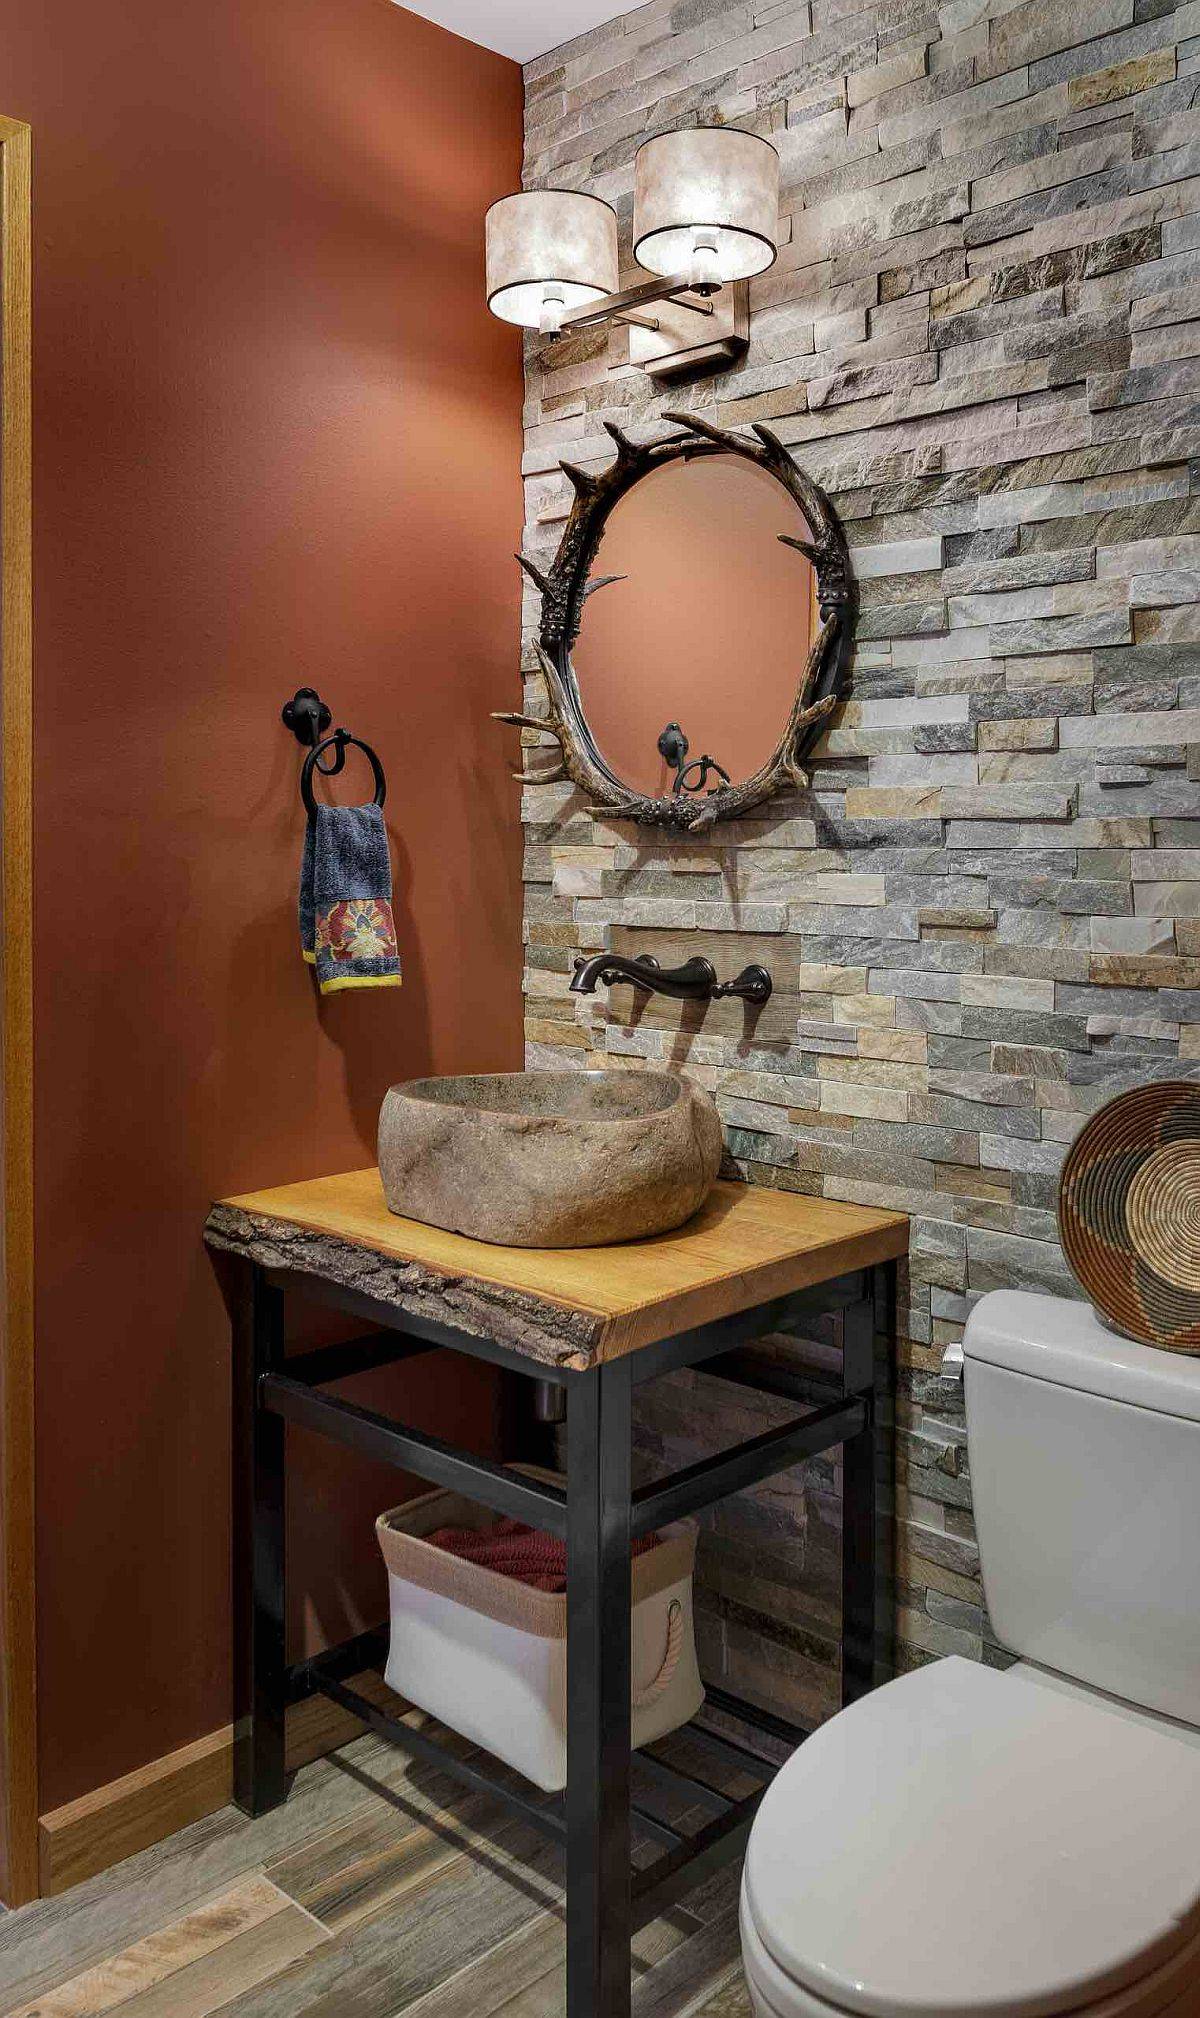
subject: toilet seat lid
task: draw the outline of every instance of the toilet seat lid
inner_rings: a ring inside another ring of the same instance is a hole
[[[1139,1982],[1200,1929],[1200,1750],[1090,1703],[953,1656],[886,1685],[819,1729],[776,1776],[756,1816],[745,1864],[745,1901],[764,1946],[785,1975],[837,2009],[876,2018],[1049,2018]]]

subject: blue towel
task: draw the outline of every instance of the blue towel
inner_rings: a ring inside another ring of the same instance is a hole
[[[303,959],[314,965],[321,994],[365,987],[399,986],[402,978],[392,908],[392,876],[387,838],[381,808],[373,803],[357,807],[319,806],[306,828],[300,878],[299,917]]]

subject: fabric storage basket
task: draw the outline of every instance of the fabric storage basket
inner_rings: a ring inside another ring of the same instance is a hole
[[[450,1491],[433,1491],[381,1515],[375,1525],[388,1573],[390,1601],[390,1650],[384,1678],[391,1689],[512,1766],[541,1788],[555,1792],[566,1785],[566,1594],[542,1591],[430,1544],[424,1537],[445,1526],[488,1530],[494,1519],[490,1512]],[[696,1524],[683,1520],[661,1528],[658,1545],[634,1557],[631,1564],[632,1742],[635,1748],[662,1737],[694,1716],[705,1699],[695,1653],[692,1601]]]

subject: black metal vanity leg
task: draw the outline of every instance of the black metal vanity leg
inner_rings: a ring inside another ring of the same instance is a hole
[[[876,1631],[875,1676],[877,1684],[889,1679],[895,1674],[896,1618],[895,1395],[898,1333],[898,1262],[891,1261],[873,1270],[873,1297],[875,1309],[875,1501]]]
[[[842,1704],[848,1705],[888,1678],[892,1670],[893,1605],[889,1507],[881,1476],[890,1463],[891,1425],[887,1399],[892,1337],[894,1263],[868,1274],[868,1294],[844,1312],[843,1351],[846,1389],[865,1398],[868,1417],[864,1429],[843,1444],[843,1554],[842,1577],[843,1621]]]
[[[631,1882],[630,1859],[630,1658],[631,1380],[628,1360],[617,1360],[580,1376],[569,1386],[567,1422],[568,1618],[567,1951],[567,2018],[627,2018],[630,2008]]]
[[[862,1430],[841,1446],[841,1702],[844,1707],[875,1687],[875,1640],[879,1631],[877,1569],[875,1562],[875,1300],[872,1276],[867,1274],[867,1297],[845,1309],[841,1347],[846,1391],[863,1396],[868,1417]]]
[[[234,1801],[245,1813],[256,1817],[280,1805],[286,1799],[285,1728],[285,1426],[283,1418],[260,1407],[258,1395],[261,1376],[281,1366],[284,1350],[284,1296],[259,1267],[247,1264],[235,1309],[234,1421],[235,1673]]]

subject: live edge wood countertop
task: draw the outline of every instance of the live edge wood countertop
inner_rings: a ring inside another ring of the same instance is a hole
[[[396,1216],[387,1210],[377,1169],[372,1168],[230,1198],[212,1207],[204,1232],[209,1247],[244,1256],[265,1267],[295,1270],[366,1294],[412,1316],[425,1316],[506,1345],[539,1362],[582,1370],[668,1336],[906,1253],[909,1223],[903,1215],[733,1183],[718,1183],[701,1211],[676,1231],[613,1246],[548,1250],[499,1247]]]

